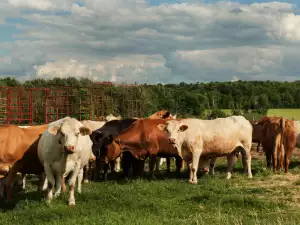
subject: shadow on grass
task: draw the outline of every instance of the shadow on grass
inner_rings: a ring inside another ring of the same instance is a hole
[[[4,197],[0,202],[0,211],[4,212],[9,211],[14,209],[20,201],[27,200],[39,202],[44,199],[45,195],[44,193],[41,193],[37,191],[23,192],[25,191],[19,191],[18,188],[14,188],[13,193],[13,195],[11,201],[7,202],[6,199],[6,194]]]

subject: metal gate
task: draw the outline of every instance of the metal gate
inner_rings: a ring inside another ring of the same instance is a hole
[[[117,115],[121,115],[123,118],[128,117],[142,117],[142,111],[141,88],[136,85],[116,85],[106,82],[104,83],[95,83],[84,88],[65,86],[61,87],[43,88],[5,87],[1,86],[0,91],[0,124],[39,124],[48,123],[57,120],[66,116],[74,117],[80,120],[88,119],[97,121],[100,116],[106,116],[110,113]]]

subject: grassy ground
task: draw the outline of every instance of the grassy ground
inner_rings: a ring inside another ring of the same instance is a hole
[[[289,119],[300,120],[300,109],[291,109],[285,108],[287,109],[269,109],[267,115],[268,116],[282,116]],[[224,112],[229,115],[233,114],[232,113],[231,109],[220,109]]]
[[[300,109],[270,109],[269,108],[267,116],[268,115],[269,116],[281,116],[285,117],[289,119],[300,120]]]
[[[28,188],[25,193],[15,193],[14,204],[8,206],[1,202],[0,207],[0,224],[32,224],[128,224],[132,225],[137,224],[215,224],[300,224],[300,192],[299,187],[300,183],[299,168],[300,161],[293,157],[290,173],[286,175],[282,174],[277,174],[265,169],[263,154],[253,151],[253,161],[252,165],[254,178],[250,181],[244,173],[243,175],[240,160],[236,165],[233,175],[232,180],[225,180],[225,163],[223,159],[218,160],[215,177],[207,175],[201,178],[197,185],[188,184],[187,178],[175,179],[174,174],[158,173],[156,181],[149,181],[145,179],[130,181],[126,183],[119,181],[97,182],[83,185],[83,193],[80,195],[76,193],[76,207],[71,209],[67,204],[68,196],[64,194],[47,206],[42,196],[37,193],[34,185],[30,184],[34,179],[32,178]],[[298,156],[300,151],[296,151]]]

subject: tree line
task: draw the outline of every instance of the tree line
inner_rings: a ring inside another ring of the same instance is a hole
[[[300,81],[290,82],[264,81],[238,81],[234,82],[187,83],[173,84],[159,84],[153,85],[145,84],[139,85],[140,91],[132,93],[130,99],[142,99],[142,108],[144,117],[160,109],[167,109],[181,117],[189,116],[205,118],[223,117],[227,114],[219,109],[231,109],[233,114],[237,115],[247,113],[264,115],[269,108],[300,108]],[[13,78],[0,78],[0,86],[21,86],[27,88],[37,87],[68,86],[72,86],[78,89],[90,86],[95,84],[90,80],[84,78],[80,79],[70,78],[56,78],[49,80],[37,79],[31,80],[21,83]],[[116,113],[122,114],[120,110]],[[116,107],[117,109],[123,107]]]

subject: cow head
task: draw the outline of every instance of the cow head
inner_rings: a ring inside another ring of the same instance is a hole
[[[106,118],[107,123],[108,122],[114,120],[120,120],[121,118],[121,116],[116,117],[114,116],[110,113]]]
[[[78,139],[82,136],[89,135],[92,131],[88,128],[83,126],[77,119],[68,117],[66,117],[62,119],[49,124],[48,129],[48,131],[50,134],[59,136],[59,144],[63,146],[67,153],[72,153],[76,152],[76,148],[78,141]]]
[[[170,120],[172,121],[167,121],[166,124],[158,124],[157,126],[160,130],[164,131],[164,129],[167,133],[169,138],[169,142],[170,144],[174,144],[178,143],[179,137],[181,133],[186,131],[188,128],[189,127],[181,122],[182,121]]]
[[[169,117],[170,116],[170,112],[167,110],[163,110],[159,111],[155,113],[148,117],[148,119],[165,119]]]
[[[92,146],[93,153],[97,156],[95,157],[99,158],[101,154],[102,155],[106,153],[104,152],[107,151],[107,145],[109,145],[113,140],[113,136],[110,134],[106,134],[108,133],[98,130],[95,131],[94,130],[90,136],[90,137],[93,142],[93,148]]]

